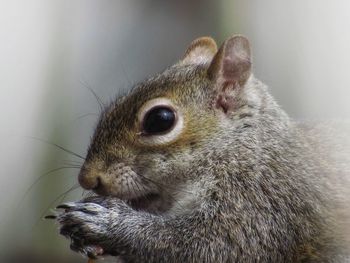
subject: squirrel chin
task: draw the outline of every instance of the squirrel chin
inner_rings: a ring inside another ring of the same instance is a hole
[[[127,200],[125,202],[135,210],[140,210],[153,213],[160,212],[164,209],[162,202],[163,204],[162,199],[160,195],[155,193],[148,193],[150,194],[145,194],[140,197],[135,198]]]

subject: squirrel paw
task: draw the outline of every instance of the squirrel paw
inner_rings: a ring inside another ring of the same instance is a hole
[[[110,241],[108,238],[108,231],[111,220],[111,210],[105,207],[108,203],[101,197],[100,204],[94,203],[99,200],[97,198],[91,199],[92,198],[76,202],[66,203],[58,206],[57,209],[62,209],[57,216],[57,220],[60,225],[60,234],[71,239],[71,243],[70,248],[74,251],[79,252],[90,258],[96,258],[99,256],[106,254],[111,254],[109,251]],[[115,210],[113,215],[115,218]]]

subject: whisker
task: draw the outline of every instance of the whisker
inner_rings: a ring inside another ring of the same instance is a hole
[[[83,163],[83,161],[78,160],[80,161],[72,160],[62,160],[65,162],[74,164],[78,165],[82,165]]]
[[[162,186],[169,189],[179,192],[188,193],[186,194],[190,194],[192,193],[181,189],[179,189],[165,185],[159,182],[152,179],[150,179],[140,174],[138,174],[139,176],[145,180],[150,182],[159,187],[163,187]]]
[[[185,210],[185,208],[181,205],[179,201],[175,199],[172,195],[168,195],[169,198],[175,203],[183,210]]]
[[[130,183],[133,193],[133,195],[138,192],[136,190],[135,187],[135,182],[133,179]],[[140,188],[139,191],[141,194]]]
[[[148,190],[145,186],[136,181],[134,181],[135,185],[136,185],[140,192],[144,192],[144,194],[142,194],[142,198],[144,198],[148,201],[150,202],[151,201],[147,194],[146,194]],[[141,191],[140,187],[139,189],[140,185],[142,187],[144,191]]]
[[[74,184],[73,186],[68,189],[68,190],[61,194],[57,197],[46,207],[44,211],[40,216],[34,225],[32,229],[33,231],[38,224],[43,217],[44,219],[44,217],[47,212],[52,206],[55,202],[56,202],[61,198],[63,197],[62,201],[67,195],[67,194],[79,188],[79,186],[78,184]]]
[[[79,184],[75,184],[68,190],[70,191],[66,191],[66,192],[59,201],[60,202],[57,202],[61,204],[69,193],[72,191],[73,191],[79,188]]]
[[[147,201],[151,201],[150,200],[147,194],[147,190],[145,186],[144,185],[140,185],[136,180],[131,181],[133,182],[133,186],[134,184],[138,189],[140,193],[144,193],[141,196],[141,197],[146,199]],[[140,186],[142,187],[144,191],[143,192],[140,188]]]
[[[146,196],[148,195],[144,193],[148,192],[147,191],[146,187],[142,185],[144,191],[141,191],[140,186],[140,185],[137,181],[133,180],[134,185],[137,187],[140,193],[144,192],[143,197],[148,198]]]
[[[50,170],[41,175],[37,178],[36,179],[26,191],[20,201],[17,207],[18,210],[23,203],[23,202],[30,192],[44,177],[49,175],[55,172],[65,169],[73,169],[77,167],[63,166],[65,167],[60,167],[53,169]]]
[[[95,113],[89,113],[81,115],[77,117],[72,121],[76,121],[79,120],[88,116],[99,116],[99,114]]]
[[[128,75],[127,74],[127,73],[123,64],[121,63],[120,65],[123,73],[124,73],[126,79],[129,85],[132,86],[133,85]]]
[[[82,156],[74,152],[59,145],[55,143],[42,139],[35,137],[29,136],[25,136],[28,138],[40,141],[48,144],[52,146],[54,146],[62,150],[67,153],[69,153],[77,157],[83,159],[81,160],[85,160],[86,159]]]
[[[73,163],[66,161],[65,161],[64,160],[63,165],[65,165],[76,168],[81,168],[82,164],[75,163],[77,164]]]
[[[101,113],[102,111],[103,113],[103,111],[105,107],[105,106],[102,100],[101,99],[96,93],[90,86],[90,85],[82,80],[80,80],[80,83],[92,93],[96,100],[99,105]]]
[[[180,202],[173,197],[169,192],[167,196],[167,197],[171,199],[174,203],[178,204],[179,207],[184,210],[184,208],[180,203]],[[165,187],[158,186],[158,187],[165,192],[168,192],[165,190],[168,190],[163,188]]]
[[[68,168],[75,169],[79,169],[82,167],[79,165],[73,165],[65,164],[68,165],[64,167]]]
[[[169,197],[173,202],[178,204],[180,208],[184,209],[184,207],[169,193],[167,193],[166,189],[163,187],[154,183],[155,182],[151,182],[154,184],[166,193],[168,194],[167,197]],[[146,192],[147,190],[145,186],[143,185],[141,185],[145,191]],[[143,197],[147,199],[147,196],[146,195]],[[143,176],[140,176],[146,179],[148,179]],[[136,181],[135,182],[136,184]],[[137,184],[138,186],[138,183]]]

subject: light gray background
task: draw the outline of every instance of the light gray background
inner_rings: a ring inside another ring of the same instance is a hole
[[[0,153],[1,180],[0,203],[0,253],[15,254],[20,250],[23,255],[36,254],[38,258],[56,259],[70,257],[73,262],[85,262],[80,256],[68,251],[68,243],[57,235],[56,227],[52,223],[39,220],[41,215],[60,201],[52,202],[60,195],[76,183],[77,169],[64,170],[45,176],[25,194],[28,189],[40,175],[51,169],[67,165],[67,161],[80,161],[48,144],[29,137],[52,141],[84,155],[99,111],[98,105],[88,87],[92,88],[104,102],[109,102],[122,90],[130,88],[132,84],[167,67],[179,59],[190,42],[197,37],[205,35],[213,36],[220,43],[235,32],[249,37],[253,50],[255,75],[269,85],[271,91],[283,108],[294,118],[307,119],[349,118],[350,72],[350,1],[311,1],[286,1],[272,0],[260,1],[230,0],[210,1],[135,1],[67,0],[53,1],[43,0],[25,1],[0,1],[0,120],[1,124],[0,133],[1,148]],[[65,200],[81,198],[81,191],[77,190],[67,196]]]

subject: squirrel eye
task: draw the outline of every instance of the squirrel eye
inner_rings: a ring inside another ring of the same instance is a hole
[[[173,128],[176,121],[176,115],[173,109],[170,108],[166,106],[156,106],[148,111],[145,115],[143,121],[143,126],[142,124],[143,132],[146,134],[152,135],[165,133]]]

